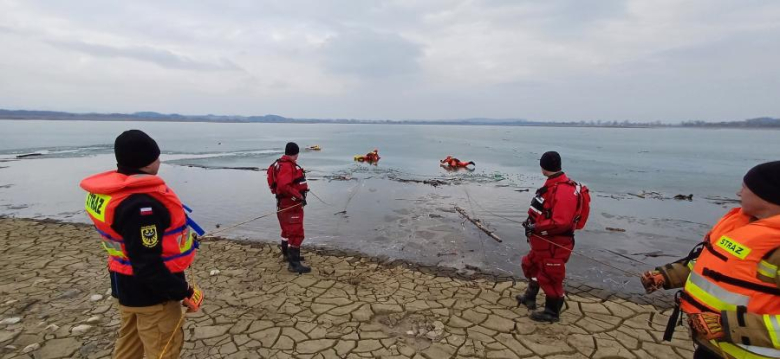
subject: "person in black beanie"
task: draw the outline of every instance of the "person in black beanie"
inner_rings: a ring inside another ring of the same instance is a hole
[[[540,167],[543,169],[541,170],[554,174],[562,171],[562,161],[560,156],[558,152],[552,151],[548,151],[543,154],[540,159]],[[545,176],[549,177],[549,175],[542,172]]]
[[[744,187],[738,194],[741,199],[741,203],[743,211],[750,214],[759,219],[765,219],[777,213],[777,206],[780,206],[780,161],[775,161],[758,165],[747,172],[743,179]]]
[[[543,154],[540,159],[541,172],[547,179],[543,187],[537,190],[529,208],[527,220],[523,223],[525,233],[531,248],[530,252],[522,258],[522,269],[529,282],[526,292],[516,296],[519,305],[524,305],[530,310],[537,309],[536,298],[540,288],[545,292],[545,309],[531,313],[530,318],[535,321],[546,322],[558,322],[564,301],[565,266],[568,261],[574,246],[574,231],[583,228],[587,217],[582,210],[590,204],[586,189],[567,177],[562,170],[561,156],[557,152],[551,151]]]
[[[640,281],[648,294],[660,289],[681,289],[677,306],[669,320],[664,340],[670,340],[679,318],[680,311],[687,315],[691,335],[698,346],[693,357],[697,359],[718,358],[780,358],[780,344],[777,340],[780,329],[780,274],[778,270],[780,266],[780,160],[757,165],[749,170],[743,178],[742,188],[737,194],[740,198],[741,208],[732,208],[706,235],[703,241],[685,259],[656,268],[643,274]]]
[[[302,264],[303,258],[300,253],[300,248],[304,238],[304,207],[307,203],[306,196],[309,190],[303,168],[297,164],[299,146],[293,142],[288,142],[285,147],[285,154],[270,165],[267,172],[269,188],[276,197],[277,201],[277,215],[281,229],[281,252],[284,259],[288,261],[288,271],[301,274],[310,272],[311,268]]]
[[[86,210],[103,240],[102,246],[108,253],[108,265],[112,296],[117,299],[121,320],[119,336],[115,345],[114,358],[158,358],[164,353],[164,358],[178,358],[183,344],[182,317],[182,304],[190,311],[199,311],[203,298],[202,290],[187,283],[184,271],[193,261],[197,245],[193,232],[203,233],[184,212],[183,206],[175,194],[157,174],[160,166],[160,149],[153,139],[140,130],[128,130],[116,137],[114,147],[117,169],[88,177],[81,182],[81,187],[88,192]],[[171,343],[164,349],[169,337]]]
[[[159,162],[160,150],[156,141],[140,130],[128,130],[119,135],[116,139],[114,145],[115,156],[117,161],[118,172],[129,175],[142,173],[156,175],[159,169],[160,161]]]

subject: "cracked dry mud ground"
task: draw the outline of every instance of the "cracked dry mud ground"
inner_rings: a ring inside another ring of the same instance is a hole
[[[692,358],[692,344],[681,327],[670,344],[660,341],[669,310],[661,311],[646,301],[668,299],[669,295],[644,300],[611,294],[585,286],[569,286],[568,306],[559,324],[538,324],[529,320],[526,308],[517,308],[514,296],[525,288],[525,283],[487,275],[461,276],[455,272],[398,262],[380,263],[375,259],[332,252],[307,253],[307,262],[315,269],[309,276],[288,273],[275,245],[220,240],[203,242],[191,275],[203,289],[206,297],[202,312],[188,315],[184,327],[186,340],[182,358],[228,357],[235,358],[443,358],[456,357],[493,358]],[[91,226],[18,219],[0,219],[0,357],[5,358],[53,358],[76,357],[101,358],[110,356],[119,322],[114,300],[106,293],[109,286],[104,253]],[[212,276],[214,268],[221,272]]]

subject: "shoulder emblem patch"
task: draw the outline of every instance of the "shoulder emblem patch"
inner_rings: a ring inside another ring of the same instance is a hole
[[[150,248],[155,247],[158,243],[158,238],[157,229],[155,225],[151,225],[149,226],[145,226],[141,227],[141,235],[142,243],[145,247]]]

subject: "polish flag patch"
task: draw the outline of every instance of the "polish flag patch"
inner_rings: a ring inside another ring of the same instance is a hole
[[[140,214],[143,216],[152,215],[153,213],[153,211],[151,207],[144,207],[140,209]]]

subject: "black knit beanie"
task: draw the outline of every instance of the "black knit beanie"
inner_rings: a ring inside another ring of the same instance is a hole
[[[292,142],[290,142],[286,144],[285,149],[285,155],[289,156],[293,156],[299,154],[299,147],[296,143]]]
[[[145,133],[139,130],[129,130],[124,132],[116,138],[114,146],[115,155],[118,167],[135,169],[139,169],[151,164],[159,158],[160,150],[155,140],[150,137]]]
[[[543,154],[540,160],[540,164],[541,168],[547,171],[552,172],[557,172],[561,171],[562,165],[561,157],[557,152],[553,151],[548,151]]]
[[[778,205],[780,205],[780,161],[775,161],[757,165],[747,172],[743,179],[744,185],[759,197],[768,202]]]

